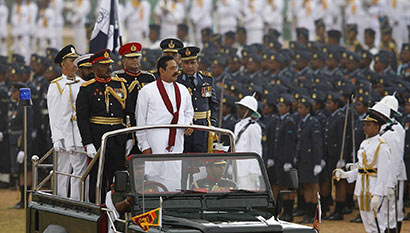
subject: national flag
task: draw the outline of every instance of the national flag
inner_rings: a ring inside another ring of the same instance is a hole
[[[315,211],[315,215],[313,225],[313,229],[314,229],[319,233],[321,220],[321,209],[320,196],[319,192],[317,193],[318,203]]]
[[[135,216],[131,218],[133,222],[139,226],[146,232],[148,232],[151,225],[152,226],[161,226],[161,208],[157,208],[153,210],[152,210],[137,216]]]
[[[120,32],[118,16],[118,0],[102,0],[98,11],[98,15],[96,21],[91,37],[90,44],[90,53],[95,53],[104,49],[109,49],[114,52],[116,51],[120,44],[119,41],[120,36]]]

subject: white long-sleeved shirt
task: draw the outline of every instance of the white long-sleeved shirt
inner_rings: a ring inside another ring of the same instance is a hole
[[[238,24],[240,2],[236,0],[228,0],[226,1],[217,1],[216,6],[216,8],[217,22],[214,22],[218,25],[219,33],[223,34],[230,30],[235,32]]]
[[[138,6],[134,6],[130,0],[126,5],[126,7],[124,10],[124,21],[126,22],[126,26],[128,33],[128,41],[142,41],[144,38],[140,35],[145,34],[146,38],[148,36],[150,19],[151,15],[151,5],[149,1],[141,1]]]
[[[63,74],[61,77],[57,78],[50,83],[47,94],[47,106],[49,114],[49,118],[51,131],[52,140],[53,142],[64,139],[64,136],[60,122],[61,116],[60,107],[62,96],[65,86],[68,81],[67,76]]]
[[[156,82],[152,82],[152,83],[145,85],[141,90],[138,96],[136,110],[136,118],[137,126],[166,124],[170,124],[173,117],[169,112],[161,96]],[[138,145],[141,152],[151,147],[153,154],[170,153],[166,149],[168,145],[168,141],[169,129],[155,129],[153,130],[139,131],[136,133],[138,140]],[[181,103],[179,111],[179,116],[177,124],[191,124],[194,113],[190,95],[186,87],[178,83],[177,84],[180,91],[181,99]],[[184,137],[184,129],[177,129],[175,144],[171,153],[183,153]],[[176,107],[175,90],[173,84],[162,81],[175,113]]]
[[[61,129],[62,129],[65,146],[67,148],[82,148],[82,142],[78,126],[76,119],[76,110],[75,105],[76,101],[81,85],[85,81],[80,78],[77,75],[74,80],[68,80],[65,85],[61,98],[59,106],[60,121]]]
[[[86,22],[87,15],[88,15],[91,9],[91,4],[89,0],[83,0],[80,2],[76,2],[76,4],[74,6],[73,11],[68,13],[68,15],[67,19],[71,22],[73,23],[73,27],[84,27]]]
[[[0,28],[4,29],[2,30],[0,30],[0,38],[6,38],[8,35],[7,25],[8,17],[8,7],[4,3],[0,3]]]
[[[377,157],[377,161],[373,167],[373,169],[377,169],[377,176],[375,177],[369,175],[369,181],[368,190],[373,195],[385,196],[385,190],[391,170],[389,167],[390,163],[389,157],[391,156],[389,144],[385,143],[381,143],[379,151]],[[367,139],[362,142],[358,151],[358,157],[359,167],[362,168],[364,167],[363,154],[367,155],[366,156],[366,163],[369,165],[374,161],[375,157],[375,153],[378,146],[382,141],[380,135],[375,136]],[[355,196],[360,196],[362,189],[365,192],[367,188],[366,185],[366,178],[364,185],[362,182],[362,174],[358,174],[358,169],[356,169],[351,171],[347,172],[347,181],[350,183],[356,181],[356,184],[354,192]]]

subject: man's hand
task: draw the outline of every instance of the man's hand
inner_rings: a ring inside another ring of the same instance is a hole
[[[336,168],[333,172],[334,176],[338,179],[343,179],[347,178],[347,176],[346,172],[345,172],[341,169],[340,168]]]
[[[274,164],[275,164],[273,159],[268,159],[267,163],[267,167],[270,168],[274,166]]]
[[[283,166],[283,170],[286,172],[290,171],[290,170],[292,167],[293,166],[289,163],[285,163]]]
[[[371,205],[371,209],[377,212],[378,210],[379,204],[380,206],[381,197],[377,195],[374,195],[371,200],[370,207]]]
[[[152,150],[153,149],[149,148],[145,150],[141,153],[144,154],[152,154]]]
[[[18,164],[22,164],[24,161],[24,151],[19,151],[17,155],[17,162]]]
[[[321,165],[315,165],[313,171],[314,176],[315,176],[319,175],[322,170],[322,169]]]
[[[188,128],[184,130],[184,134],[188,136],[190,136],[193,132],[194,130],[192,128]]]
[[[62,140],[58,140],[53,143],[53,147],[56,152],[60,152],[65,150],[64,145],[63,146]]]
[[[97,151],[96,150],[93,144],[88,144],[87,146],[86,144],[86,149],[87,155],[88,157],[93,158],[95,157]]]

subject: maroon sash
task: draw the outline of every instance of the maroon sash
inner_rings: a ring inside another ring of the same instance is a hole
[[[173,82],[173,83],[175,90],[175,95],[176,99],[177,109],[175,113],[173,112],[173,108],[170,100],[162,82],[161,79],[157,79],[156,83],[160,93],[161,97],[165,104],[168,111],[172,114],[173,118],[172,119],[171,124],[177,124],[179,116],[179,112],[181,103],[181,97],[179,88],[176,82]],[[168,146],[166,149],[171,152],[171,148],[175,145],[176,132],[176,128],[171,128],[170,130],[168,142]]]

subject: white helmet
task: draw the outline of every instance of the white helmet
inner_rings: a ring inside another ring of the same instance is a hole
[[[237,105],[241,105],[248,108],[249,109],[258,115],[259,118],[260,116],[260,115],[257,111],[258,107],[258,103],[254,96],[246,96],[243,98],[238,102],[236,102]]]
[[[391,111],[389,106],[388,106],[384,103],[380,101],[381,102],[378,102],[372,107],[369,109],[375,111],[381,114],[387,118],[390,119],[390,111]]]
[[[396,97],[392,95],[388,95],[388,96],[383,97],[380,102],[381,102],[385,104],[392,110],[396,113],[400,115],[403,115],[398,111],[399,103]]]

